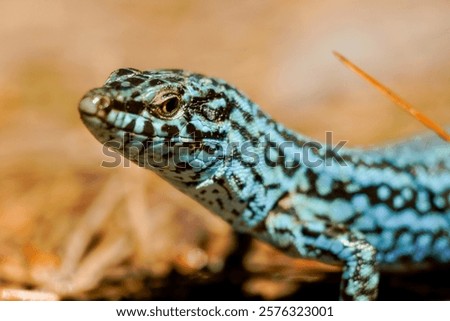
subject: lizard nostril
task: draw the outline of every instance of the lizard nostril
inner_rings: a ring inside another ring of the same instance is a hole
[[[97,113],[98,111],[103,110],[107,108],[111,105],[111,100],[106,96],[88,96],[90,95],[86,96],[80,101],[79,106],[79,110],[84,113],[93,115]]]
[[[103,110],[107,108],[111,105],[111,101],[109,97],[105,96],[96,96],[98,97],[94,97],[93,100],[94,104],[96,104],[97,108],[101,110]]]

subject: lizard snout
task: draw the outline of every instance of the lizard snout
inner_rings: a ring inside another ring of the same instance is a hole
[[[111,99],[106,95],[99,93],[95,90],[92,90],[85,95],[81,100],[79,104],[79,109],[80,113],[92,115],[96,115],[99,111],[103,111],[111,106]]]

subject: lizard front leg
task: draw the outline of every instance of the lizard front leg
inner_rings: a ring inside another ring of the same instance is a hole
[[[328,221],[317,220],[313,221],[301,221],[295,214],[284,212],[271,212],[265,220],[265,226],[266,232],[263,238],[292,255],[304,258],[318,260],[329,263],[343,263],[343,271],[340,292],[340,300],[375,300],[377,296],[379,277],[376,258],[376,249],[367,241],[362,233],[349,229],[345,226]]]

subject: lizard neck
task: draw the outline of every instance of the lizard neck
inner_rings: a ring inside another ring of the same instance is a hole
[[[275,207],[281,198],[289,192],[295,190],[298,184],[306,179],[307,174],[304,169],[310,166],[318,166],[323,162],[327,152],[321,151],[322,145],[318,142],[296,133],[275,122],[272,118],[261,111],[259,107],[237,91],[232,90],[227,96],[232,111],[226,124],[228,132],[227,139],[222,147],[225,155],[219,166],[215,168],[215,173],[207,179],[196,182],[173,182],[178,188],[198,201],[213,212],[218,214],[240,231],[251,231],[266,218],[268,213]]]

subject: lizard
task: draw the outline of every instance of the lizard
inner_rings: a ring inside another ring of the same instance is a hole
[[[450,146],[431,134],[418,135],[400,142],[372,148],[351,148],[327,145],[289,129],[272,118],[242,92],[223,80],[179,69],[162,69],[143,71],[132,68],[121,68],[111,73],[103,86],[88,91],[82,98],[78,106],[82,121],[97,140],[142,167],[149,169],[229,223],[235,231],[248,234],[272,245],[288,255],[342,265],[340,300],[373,300],[377,298],[380,270],[422,268],[450,262]]]

